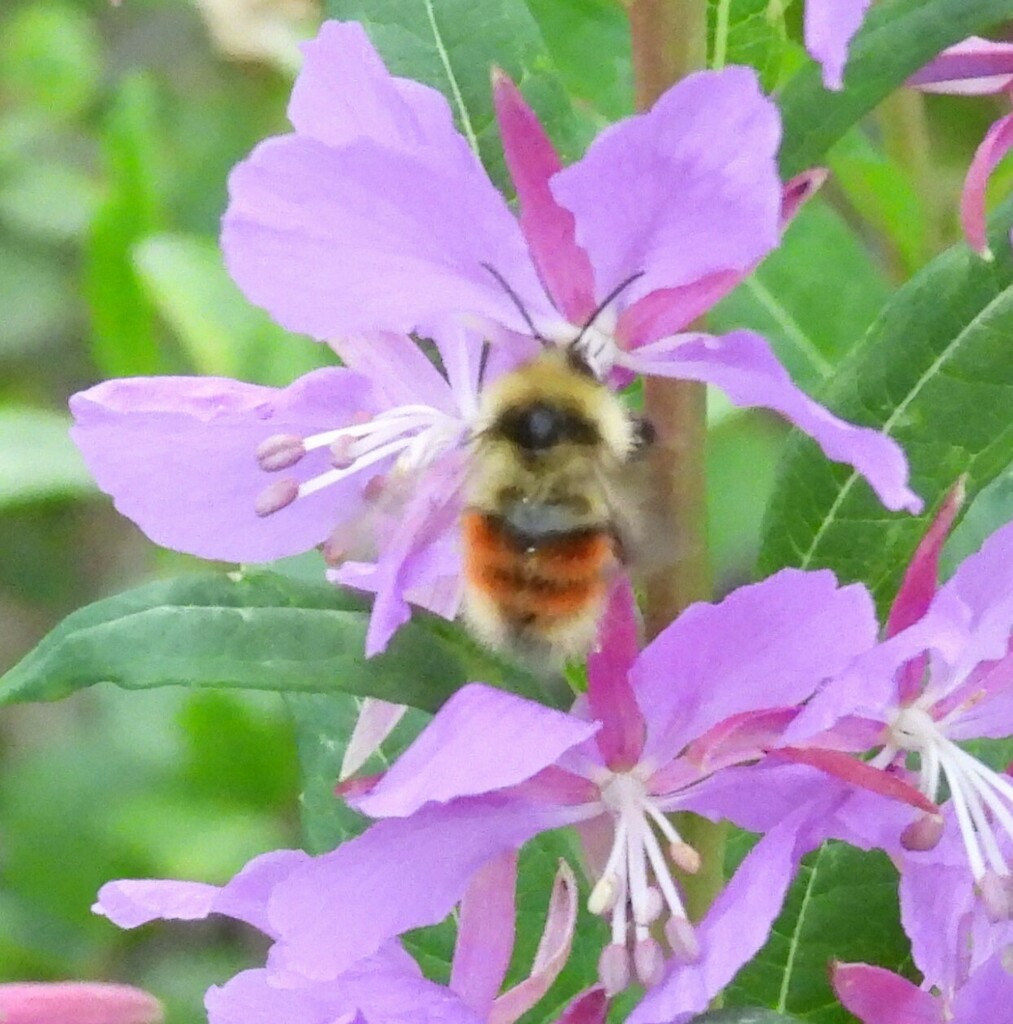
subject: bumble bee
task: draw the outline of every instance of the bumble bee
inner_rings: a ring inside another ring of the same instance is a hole
[[[483,391],[473,442],[474,455],[467,482],[461,528],[464,568],[464,618],[480,640],[551,668],[568,658],[584,656],[593,645],[612,576],[627,562],[641,538],[641,499],[647,469],[640,457],[655,435],[649,422],[629,411],[620,398],[596,377],[578,346],[549,346],[533,361],[499,378]]]

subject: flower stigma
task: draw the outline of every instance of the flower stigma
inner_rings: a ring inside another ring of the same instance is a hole
[[[588,908],[591,913],[611,915],[611,939],[599,962],[600,980],[611,995],[628,985],[631,975],[648,988],[662,979],[664,959],[662,950],[649,928],[668,912],[662,930],[676,960],[689,963],[699,957],[699,945],[673,878],[670,863],[692,873],[699,869],[700,859],[696,851],[684,841],[647,792],[645,771],[639,767],[623,772],[606,771],[599,785],[602,803],[615,822],[613,841],[603,872],[589,895]],[[667,842],[667,859],[658,835]]]

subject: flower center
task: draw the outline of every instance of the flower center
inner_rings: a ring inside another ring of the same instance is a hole
[[[889,746],[883,752],[891,758],[898,751],[912,751],[920,754],[919,789],[931,799],[936,801],[942,776],[949,787],[953,809],[971,870],[989,915],[998,921],[1013,917],[1013,872],[1001,846],[1013,843],[1013,784],[1007,777],[992,770],[948,738],[944,733],[945,719],[937,721],[923,708],[916,704],[900,710],[888,727]]]
[[[611,915],[611,942],[603,952],[598,969],[602,983],[610,995],[625,988],[633,974],[647,987],[661,981],[665,957],[659,944],[650,934],[650,925],[667,915],[663,930],[674,957],[687,962],[698,958],[699,946],[673,878],[670,863],[692,873],[699,869],[699,855],[680,836],[649,795],[643,778],[636,768],[628,772],[608,772],[599,785],[601,802],[616,824],[612,846],[604,869],[589,897],[588,908],[593,913]],[[667,842],[668,858],[664,854],[659,835]]]
[[[331,468],[302,483],[288,476],[276,480],[262,491],[256,501],[256,513],[263,517],[277,512],[299,498],[308,496],[388,458],[395,457],[394,472],[405,474],[425,468],[457,443],[467,428],[466,422],[430,406],[421,404],[398,406],[356,423],[303,438],[293,434],[277,434],[266,439],[257,450],[256,457],[261,468],[268,472],[277,472],[297,464],[307,452],[327,447],[331,451]]]

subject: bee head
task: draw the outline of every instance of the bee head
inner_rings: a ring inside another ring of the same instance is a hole
[[[592,423],[574,410],[550,402],[537,400],[520,406],[513,406],[504,411],[494,425],[493,432],[526,452],[537,453],[544,452],[564,443],[593,444],[599,439]]]

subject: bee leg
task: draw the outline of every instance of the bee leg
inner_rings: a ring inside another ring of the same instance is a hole
[[[634,430],[634,447],[631,457],[636,458],[640,456],[655,443],[657,436],[656,430],[652,422],[644,416],[638,415],[630,415]]]

